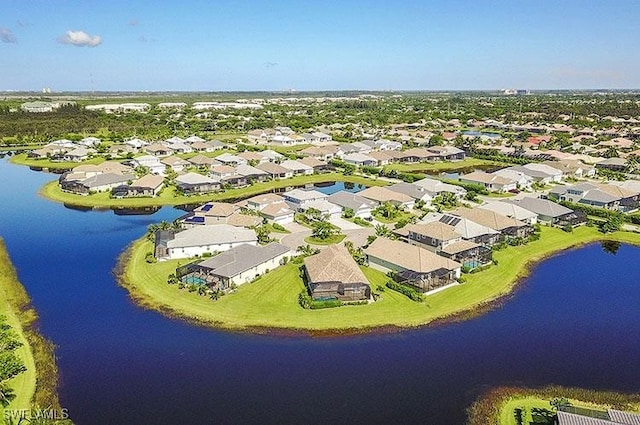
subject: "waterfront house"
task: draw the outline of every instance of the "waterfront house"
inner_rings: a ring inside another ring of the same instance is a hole
[[[450,161],[459,161],[465,159],[465,152],[457,147],[451,146],[431,146],[426,148],[427,151],[433,153],[437,155],[436,159]]]
[[[78,162],[88,159],[90,155],[94,154],[96,152],[94,149],[90,149],[85,147],[78,147],[61,155],[61,158],[63,161]]]
[[[451,226],[437,221],[428,223],[410,224],[401,229],[406,236],[406,242],[413,245],[416,245],[436,253],[440,252],[445,247],[451,244],[461,241],[462,237]]]
[[[427,190],[423,187],[410,183],[403,182],[399,182],[387,187],[390,190],[400,193],[404,194],[411,197],[417,201],[421,201],[425,203],[428,207],[435,196],[435,195]]]
[[[249,244],[241,244],[203,261],[194,263],[178,268],[176,275],[182,282],[203,284],[214,290],[228,290],[234,285],[239,285],[250,282],[262,275],[280,266],[291,253],[290,248],[278,243],[271,243],[264,246],[257,246]]]
[[[155,144],[150,144],[142,148],[147,154],[158,157],[167,156],[172,155],[174,152],[171,148],[165,145],[157,143],[153,143]]]
[[[265,172],[273,179],[283,179],[293,177],[293,171],[289,169],[285,168],[278,164],[271,162],[259,164],[255,167]]]
[[[492,211],[476,208],[468,208],[460,207],[451,212],[455,215],[466,218],[477,223],[488,227],[500,232],[504,238],[513,238],[518,237],[525,238],[534,230],[531,226],[523,222]]]
[[[447,213],[428,213],[419,223],[426,223],[438,221],[452,226],[456,233],[460,234],[463,240],[474,242],[481,245],[490,247],[499,242],[501,237],[500,232],[488,227],[475,222],[466,218]]]
[[[284,193],[283,195],[286,202],[294,211],[298,211],[299,209],[304,208],[307,203],[317,200],[326,199],[328,195],[318,191],[314,190],[309,190],[295,189]]]
[[[155,255],[157,260],[163,260],[194,257],[198,255],[209,254],[226,251],[241,244],[257,245],[257,238],[254,230],[245,228],[232,226],[227,224],[219,224],[215,225],[206,225],[191,228],[177,232],[169,231],[160,231],[156,232],[155,244]]]
[[[512,191],[517,189],[517,182],[512,179],[493,174],[490,174],[483,171],[475,171],[466,175],[462,175],[458,178],[460,182],[468,184],[476,184],[485,187],[487,190],[497,192],[505,192]]]
[[[537,222],[537,214],[519,206],[515,203],[511,203],[502,201],[492,201],[477,207],[479,208],[495,212],[505,216],[510,217],[530,225],[535,225]]]
[[[189,173],[176,177],[175,180],[176,187],[184,194],[195,194],[213,192],[219,190],[221,186],[220,181],[197,173],[189,172]]]
[[[369,300],[371,293],[369,282],[360,268],[344,245],[330,245],[318,254],[304,258],[305,279],[311,296],[315,300],[337,299],[343,301]]]
[[[548,199],[543,199],[530,197],[526,197],[519,200],[508,200],[513,203],[536,214],[539,222],[561,227],[566,225],[575,226],[586,223],[586,217],[584,213],[572,210]]]
[[[637,209],[640,202],[640,196],[637,191],[631,191],[617,185],[611,184],[585,183],[579,183],[571,186],[564,186],[556,187],[549,191],[548,198],[575,203],[579,203],[591,206],[627,212]]]
[[[382,237],[378,237],[365,251],[369,266],[383,272],[394,272],[396,280],[415,286],[425,292],[455,283],[460,276],[461,270],[461,264],[415,245]]]
[[[371,217],[372,210],[377,206],[376,202],[361,196],[357,194],[346,191],[340,191],[331,195],[326,199],[330,202],[341,207],[343,212],[348,209],[353,211],[355,217],[366,218],[364,219]]]
[[[158,175],[148,174],[134,181],[130,184],[116,187],[112,191],[112,196],[117,198],[118,197],[126,198],[131,197],[154,197],[158,195],[164,186],[164,178]]]
[[[97,174],[90,177],[79,180],[64,178],[66,176],[62,175],[59,181],[62,190],[78,194],[86,195],[92,193],[110,191],[116,187],[128,184],[128,182],[134,180],[136,176],[129,174],[101,173],[103,174]]]
[[[355,152],[354,153],[350,153],[343,156],[342,160],[346,163],[361,167],[362,166],[375,166],[379,163],[376,159],[366,154]]]
[[[428,161],[429,160],[434,160],[438,158],[438,154],[430,152],[423,148],[412,148],[405,151],[399,152],[395,159],[401,162],[412,163]]]
[[[314,173],[314,169],[313,168],[298,161],[294,160],[285,160],[280,163],[280,166],[291,171],[294,176],[299,175],[310,175]]]
[[[302,164],[310,167],[313,168],[314,173],[318,173],[329,169],[331,167],[325,162],[312,157],[306,157],[298,160],[296,160]]]
[[[393,191],[385,187],[373,186],[359,192],[359,195],[376,202],[377,204],[381,204],[385,202],[389,202],[399,207],[404,207],[409,209],[413,208],[415,201],[413,198],[405,194]]]

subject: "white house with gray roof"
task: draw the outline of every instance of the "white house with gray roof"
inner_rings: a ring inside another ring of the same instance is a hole
[[[326,199],[330,202],[341,207],[343,211],[347,209],[351,209],[356,217],[365,218],[371,217],[372,212],[378,203],[353,193],[346,191],[340,191],[331,195]]]
[[[226,251],[242,244],[257,245],[257,237],[254,230],[245,228],[232,226],[227,224],[217,224],[215,225],[207,225],[195,227],[175,233],[173,232],[157,232],[156,237],[156,257],[159,261],[171,259],[188,258],[202,255],[206,253],[212,254],[218,252]]]
[[[189,265],[183,270],[187,273],[179,278],[185,283],[201,282],[213,289],[227,290],[233,285],[239,285],[250,282],[254,279],[280,266],[283,262],[285,257],[291,256],[291,249],[279,243],[271,243],[264,246],[258,246],[250,244],[241,244],[234,247],[213,257],[196,264]]]

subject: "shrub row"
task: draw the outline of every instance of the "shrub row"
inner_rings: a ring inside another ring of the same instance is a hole
[[[387,287],[406,296],[410,299],[417,302],[424,302],[424,295],[416,289],[407,285],[401,284],[393,281],[389,281],[386,283],[386,287]]]

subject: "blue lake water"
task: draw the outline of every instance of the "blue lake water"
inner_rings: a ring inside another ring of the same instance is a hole
[[[36,196],[39,186],[57,177],[0,161],[0,230],[19,275],[40,315],[41,331],[56,344],[61,377],[60,399],[78,425],[127,424],[428,424],[457,425],[465,422],[465,409],[486,389],[501,385],[541,385],[554,384],[640,393],[640,248],[622,245],[614,256],[597,244],[563,253],[541,263],[513,296],[497,309],[471,321],[397,333],[331,338],[264,336],[222,332],[193,326],[137,307],[117,285],[112,274],[118,255],[130,242],[144,234],[147,224],[180,216],[184,212],[165,207],[153,215],[141,216],[71,210]]]

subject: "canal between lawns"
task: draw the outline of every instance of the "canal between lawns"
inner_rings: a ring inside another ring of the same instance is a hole
[[[153,222],[175,219],[184,212],[166,207],[152,215],[117,215],[110,212],[72,210],[38,197],[37,188],[56,177],[10,164],[0,160],[0,230],[19,275],[39,313],[41,332],[55,343],[61,376],[60,401],[78,425],[127,424],[412,424],[458,425],[465,423],[467,407],[486,389],[503,385],[540,386],[550,384],[632,392],[640,392],[640,248],[623,245],[606,247],[598,243],[563,253],[541,263],[515,293],[498,308],[470,321],[395,333],[342,337],[266,336],[224,332],[193,326],[135,306],[111,274],[119,254]]]

